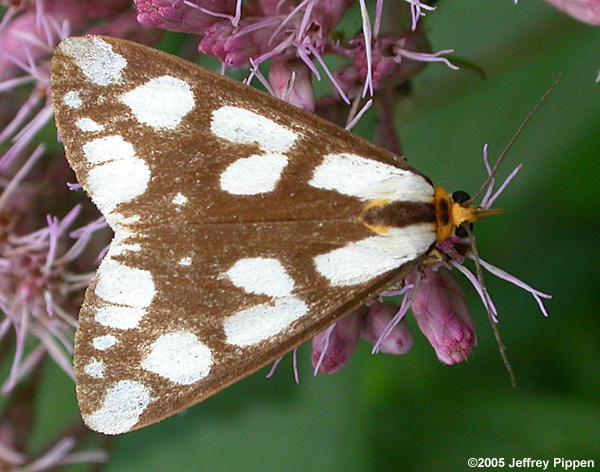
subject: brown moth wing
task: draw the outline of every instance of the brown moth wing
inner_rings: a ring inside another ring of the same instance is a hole
[[[360,199],[307,185],[326,153],[350,153],[413,172],[403,160],[319,118],[237,82],[216,75],[186,61],[131,42],[108,37],[68,38],[57,50],[52,63],[52,89],[58,129],[70,163],[80,183],[103,212],[117,234],[108,256],[86,293],[76,339],[74,362],[78,399],[83,418],[92,429],[111,434],[137,429],[161,420],[199,402],[278,358],[403,277],[410,264],[398,267],[361,284],[335,287],[315,270],[313,258],[374,234],[356,220],[365,205]],[[265,155],[270,144],[232,142],[215,135],[210,126],[214,111],[228,105],[260,115],[292,132],[298,138],[284,153],[288,161],[274,189],[260,194],[233,194],[223,190],[220,178],[232,163],[253,155]],[[120,96],[165,75],[188,83],[193,96],[193,106],[174,127],[158,126],[141,122]],[[257,306],[274,306],[292,299],[305,305],[307,312],[276,334],[242,347],[226,340],[224,322],[233,315]],[[226,274],[237,262],[249,258],[277,260],[294,287],[276,294],[236,286]],[[169,346],[158,349],[155,344],[160,337],[172,333],[188,336],[173,339],[189,343],[190,354]],[[90,142],[116,136],[122,141],[86,149]],[[180,362],[200,363],[195,371]],[[97,55],[103,56],[102,69],[94,62]],[[148,359],[155,348],[159,351],[150,363]]]

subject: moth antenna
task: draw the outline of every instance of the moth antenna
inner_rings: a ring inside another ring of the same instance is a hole
[[[470,205],[480,197],[486,189],[489,183],[494,177],[504,159],[522,133],[538,110],[552,93],[559,82],[561,78],[560,73],[554,80],[542,96],[530,111],[511,138],[497,159],[487,178],[483,183],[478,190],[466,203],[466,204]]]
[[[508,358],[505,345],[502,339],[498,328],[494,321],[494,317],[493,312],[488,302],[489,296],[484,280],[483,273],[480,263],[479,256],[474,236],[470,228],[466,227],[469,237],[471,248],[473,252],[473,259],[475,263],[476,275],[481,287],[484,296],[482,297],[491,327],[493,333],[504,365],[509,377],[510,383],[514,390],[516,387],[516,381],[513,369]]]

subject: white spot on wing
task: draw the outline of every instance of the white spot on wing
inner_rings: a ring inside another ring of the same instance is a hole
[[[281,153],[288,151],[294,144],[298,137],[297,133],[265,117],[245,109],[233,106],[224,106],[212,112],[211,131],[219,137],[235,143],[244,144],[257,144],[263,151]]]
[[[126,217],[119,213],[112,213],[105,216],[107,221],[112,228],[117,228],[119,231],[119,233],[115,234],[115,241],[121,241],[125,239],[129,235],[128,226],[137,223],[141,220],[139,215],[133,215]]]
[[[212,365],[212,351],[193,334],[185,331],[163,334],[152,344],[150,352],[141,363],[142,368],[178,384],[189,385],[208,376]]]
[[[317,272],[327,278],[333,286],[349,286],[363,283],[413,260],[425,253],[436,239],[433,225],[425,224],[407,226],[403,228],[393,228],[385,236],[375,236],[364,239],[315,257],[314,261]]]
[[[80,97],[80,96],[79,92],[75,91],[69,91],[64,95],[63,99],[63,103],[67,106],[73,109],[77,109],[81,107],[83,103]]]
[[[99,379],[104,377],[104,366],[102,362],[95,359],[92,359],[84,368],[84,372],[88,375],[94,378]]]
[[[60,51],[73,58],[75,62],[87,79],[91,82],[97,85],[104,86],[120,82],[122,77],[122,70],[127,66],[127,62],[124,57],[114,52],[112,46],[99,38],[91,37],[71,37],[62,41],[59,47]]]
[[[308,184],[319,189],[334,190],[342,194],[355,197],[365,201],[379,199],[416,202],[428,202],[432,200],[434,191],[432,186],[421,176],[411,171],[403,170],[387,164],[350,154],[328,154],[315,170],[313,177]]]
[[[163,76],[151,80],[120,96],[120,101],[129,107],[138,121],[157,129],[175,129],[181,121],[194,107],[194,96],[190,87],[185,81],[169,76]]]
[[[173,196],[172,202],[176,205],[181,206],[187,205],[185,204],[188,202],[188,198],[184,195],[182,193],[177,193],[174,198]]]
[[[190,257],[184,257],[180,259],[178,263],[182,266],[190,266],[192,263],[192,258]]]
[[[115,345],[117,341],[116,337],[110,334],[107,335],[99,336],[93,339],[92,343],[95,349],[102,351],[109,349]]]
[[[123,232],[115,233],[115,237],[112,242],[109,248],[107,255],[110,257],[118,256],[123,254],[127,252],[138,252],[141,250],[141,246],[138,244],[126,244],[119,241],[116,236]]]
[[[133,329],[138,327],[139,323],[146,313],[146,308],[123,306],[106,306],[100,308],[95,315],[95,321],[104,326],[124,330]]]
[[[221,188],[228,193],[236,195],[254,195],[269,192],[274,190],[279,179],[288,162],[287,157],[279,154],[267,154],[262,156],[258,155],[238,159],[228,166],[226,170],[221,174],[220,180]]]
[[[148,166],[142,159],[134,158],[117,160],[100,165],[91,169],[87,178],[87,183],[93,200],[102,213],[107,214],[113,211],[118,204],[128,202],[141,195],[145,192],[151,176],[150,170]]]
[[[155,294],[155,288],[151,273],[148,271],[123,265],[109,258],[105,258],[98,269],[98,279],[95,291],[96,295],[109,302],[133,307],[144,308],[149,306]]]
[[[239,312],[226,319],[224,323],[224,329],[227,342],[240,347],[251,346],[283,332],[295,321],[305,315],[308,311],[307,305],[301,300],[296,297],[284,297],[275,299],[272,304],[261,304]]]
[[[92,164],[97,164],[115,160],[127,160],[135,158],[135,151],[133,145],[126,141],[119,135],[111,135],[90,141],[83,145],[83,151],[85,159]]]
[[[82,118],[77,120],[76,125],[81,131],[88,132],[101,132],[105,127],[89,118]]]
[[[279,297],[290,295],[294,288],[294,282],[288,274],[279,260],[272,258],[246,258],[238,261],[225,273],[234,285],[243,289],[249,293],[268,295],[274,297]]]
[[[101,408],[89,416],[84,417],[84,422],[93,430],[106,434],[120,434],[128,431],[137,424],[141,415],[146,409],[150,401],[150,392],[148,388],[140,382],[129,380],[124,380],[118,382],[107,390]]]

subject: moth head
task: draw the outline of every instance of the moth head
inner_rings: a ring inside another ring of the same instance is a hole
[[[503,209],[486,209],[468,204],[471,198],[465,191],[454,191],[451,196],[445,189],[439,187],[435,187],[434,201],[436,217],[436,234],[438,242],[442,242],[454,235],[460,238],[464,238],[468,236],[467,228],[471,228],[473,223],[485,217],[502,214]]]

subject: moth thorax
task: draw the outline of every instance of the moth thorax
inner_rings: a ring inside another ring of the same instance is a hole
[[[471,223],[473,223],[487,216],[497,215],[502,213],[502,209],[485,209],[474,206],[470,206],[466,203],[454,201],[452,197],[441,187],[435,187],[434,200],[436,227],[436,236],[438,242],[443,242],[452,236],[457,228],[463,227]]]
[[[399,228],[411,225],[427,223],[436,224],[436,217],[434,205],[430,203],[420,202],[391,201],[382,199],[371,201],[366,205],[360,218],[364,225],[374,232],[380,235],[385,235],[392,228]]]

